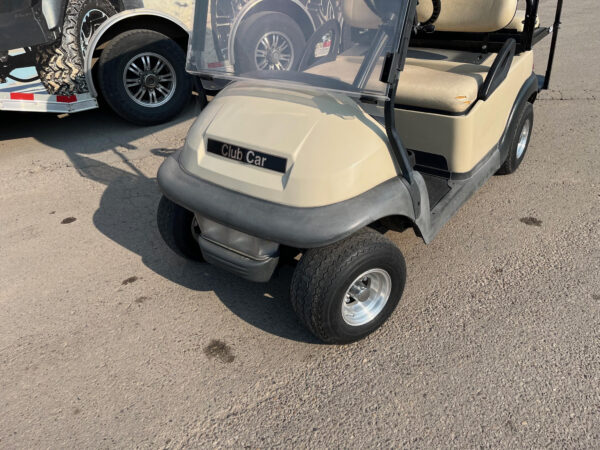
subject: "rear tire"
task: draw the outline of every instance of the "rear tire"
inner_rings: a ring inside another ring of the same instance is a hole
[[[107,18],[117,13],[110,0],[70,0],[66,8],[63,25],[63,31],[60,40],[50,45],[39,47],[36,51],[36,68],[39,78],[50,95],[70,95],[88,92],[84,71],[84,58],[82,48],[85,44],[82,40],[82,31],[87,30],[85,38],[90,38],[101,22],[95,21],[92,29],[85,19],[96,10],[98,17]]]
[[[138,125],[154,125],[166,122],[178,115],[191,99],[192,85],[191,77],[185,71],[185,54],[181,47],[166,35],[150,30],[132,30],[121,34],[112,39],[102,52],[98,65],[98,78],[101,92],[108,105],[122,118]],[[126,86],[126,82],[131,79],[138,79],[140,85]],[[146,89],[141,97],[136,100],[136,93],[139,87]],[[143,62],[147,56],[150,64],[145,68]],[[150,75],[154,76],[153,85],[148,82]],[[157,70],[159,61],[163,65]],[[139,70],[138,74],[130,70]]]
[[[181,257],[195,261],[203,261],[203,257],[198,243],[195,236],[199,235],[200,231],[198,227],[194,233],[192,228],[196,226],[194,214],[190,211],[176,204],[167,198],[163,196],[159,203],[157,213],[157,223],[159,231],[163,239],[169,248]]]
[[[514,173],[523,161],[529,145],[533,128],[534,120],[534,111],[533,106],[530,102],[526,102],[519,112],[519,114],[509,132],[509,149],[507,157],[500,169],[495,173],[498,175],[505,175]]]
[[[360,340],[379,328],[389,317],[395,309],[401,298],[406,280],[406,268],[403,255],[395,245],[383,236],[371,229],[365,229],[337,243],[321,248],[308,250],[302,257],[293,275],[291,287],[291,301],[294,309],[302,323],[317,337],[327,343],[344,344]],[[365,288],[369,297],[360,297]],[[352,296],[348,294],[354,289],[358,289]],[[363,318],[362,311],[366,311]]]

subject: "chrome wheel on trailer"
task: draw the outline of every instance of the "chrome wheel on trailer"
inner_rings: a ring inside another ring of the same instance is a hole
[[[296,21],[291,17],[285,14],[277,12],[259,12],[244,20],[240,26],[235,37],[235,64],[239,73],[252,72],[257,70],[266,71],[287,71],[296,69],[306,46],[306,39],[302,30]]]
[[[177,83],[174,68],[168,60],[159,54],[150,52],[145,52],[131,58],[124,67],[123,80],[128,96],[136,103],[142,106],[153,108],[162,106],[172,98],[177,88]]]
[[[186,55],[180,44],[168,36],[151,30],[137,29],[124,32],[113,38],[102,52],[98,64],[98,79],[102,95],[115,112],[127,120],[140,125],[153,125],[166,122],[178,114],[190,102],[192,87],[192,80],[185,70]],[[203,94],[200,83],[197,88],[201,98]]]
[[[294,49],[290,39],[287,35],[282,32],[274,31],[265,34],[258,42],[254,51],[256,65],[259,70],[280,70],[285,71],[289,70],[294,59]]]

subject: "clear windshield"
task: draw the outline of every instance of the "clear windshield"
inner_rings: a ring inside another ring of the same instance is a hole
[[[272,84],[300,85],[346,93],[353,96],[368,96],[386,99],[387,86],[380,79],[385,54],[398,48],[409,0],[197,0],[193,29],[188,56],[187,69],[190,73],[211,76],[215,78],[260,80]]]

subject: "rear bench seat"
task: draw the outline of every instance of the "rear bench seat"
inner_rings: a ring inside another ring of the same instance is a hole
[[[454,114],[465,113],[475,101],[496,54],[483,55],[475,53],[436,49],[410,49],[405,67],[400,77],[395,103],[399,107],[420,108]],[[346,83],[353,83],[353,77],[358,71],[362,57],[352,55],[357,51],[351,49],[338,57],[336,61],[323,64],[311,68],[306,72],[322,75],[340,74],[337,78]],[[366,89],[380,90],[379,75],[382,67],[376,67]]]
[[[449,51],[434,49],[413,49],[408,56],[404,71],[400,77],[395,102],[399,108],[420,108],[450,114],[463,114],[476,102],[479,91],[495,58],[495,54],[481,55],[476,53]],[[494,32],[510,26],[519,27],[521,19],[517,11],[518,0],[442,0],[441,12],[435,24],[437,31],[472,32]],[[334,61],[316,66],[306,72],[329,76],[339,74],[340,81],[353,84],[352,78],[358,71],[362,58],[357,52],[359,48],[353,48],[345,52]],[[345,0],[342,2],[345,21],[350,25],[357,28],[377,29],[382,21],[366,4],[365,0]],[[419,21],[426,21],[431,17],[433,10],[433,3],[428,0],[418,2],[417,13]],[[382,88],[378,78],[381,71],[380,67],[375,69],[366,87],[366,91],[381,92]]]
[[[414,107],[439,111],[454,114],[465,113],[477,99],[479,91],[495,58],[495,54],[482,55],[474,53],[427,49],[418,50],[410,50],[406,62],[405,68],[400,77],[395,100],[397,107]]]

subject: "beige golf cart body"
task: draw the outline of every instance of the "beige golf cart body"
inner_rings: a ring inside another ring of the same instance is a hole
[[[324,57],[310,46],[314,61],[296,72],[281,75],[214,70],[203,64],[204,36],[210,29],[210,19],[197,7],[187,70],[204,77],[223,78],[236,81],[218,94],[193,125],[183,149],[164,163],[157,178],[166,197],[195,213],[203,231],[200,244],[207,260],[251,279],[269,279],[273,263],[265,276],[253,276],[238,267],[235,254],[261,262],[279,244],[302,249],[320,247],[340,240],[362,228],[381,221],[412,226],[427,243],[474,192],[501,167],[507,157],[517,115],[527,103],[533,103],[541,87],[539,77],[534,74],[532,45],[553,30],[538,28],[537,1],[528,1],[527,12],[517,10],[517,0],[444,0],[434,31],[412,33],[413,21],[424,22],[433,14],[428,0],[389,1],[401,13],[387,46],[375,41],[385,27],[368,0],[342,0],[343,19],[356,31],[354,44]],[[326,30],[315,49],[331,46],[332,33]],[[241,251],[235,242],[253,244]]]

